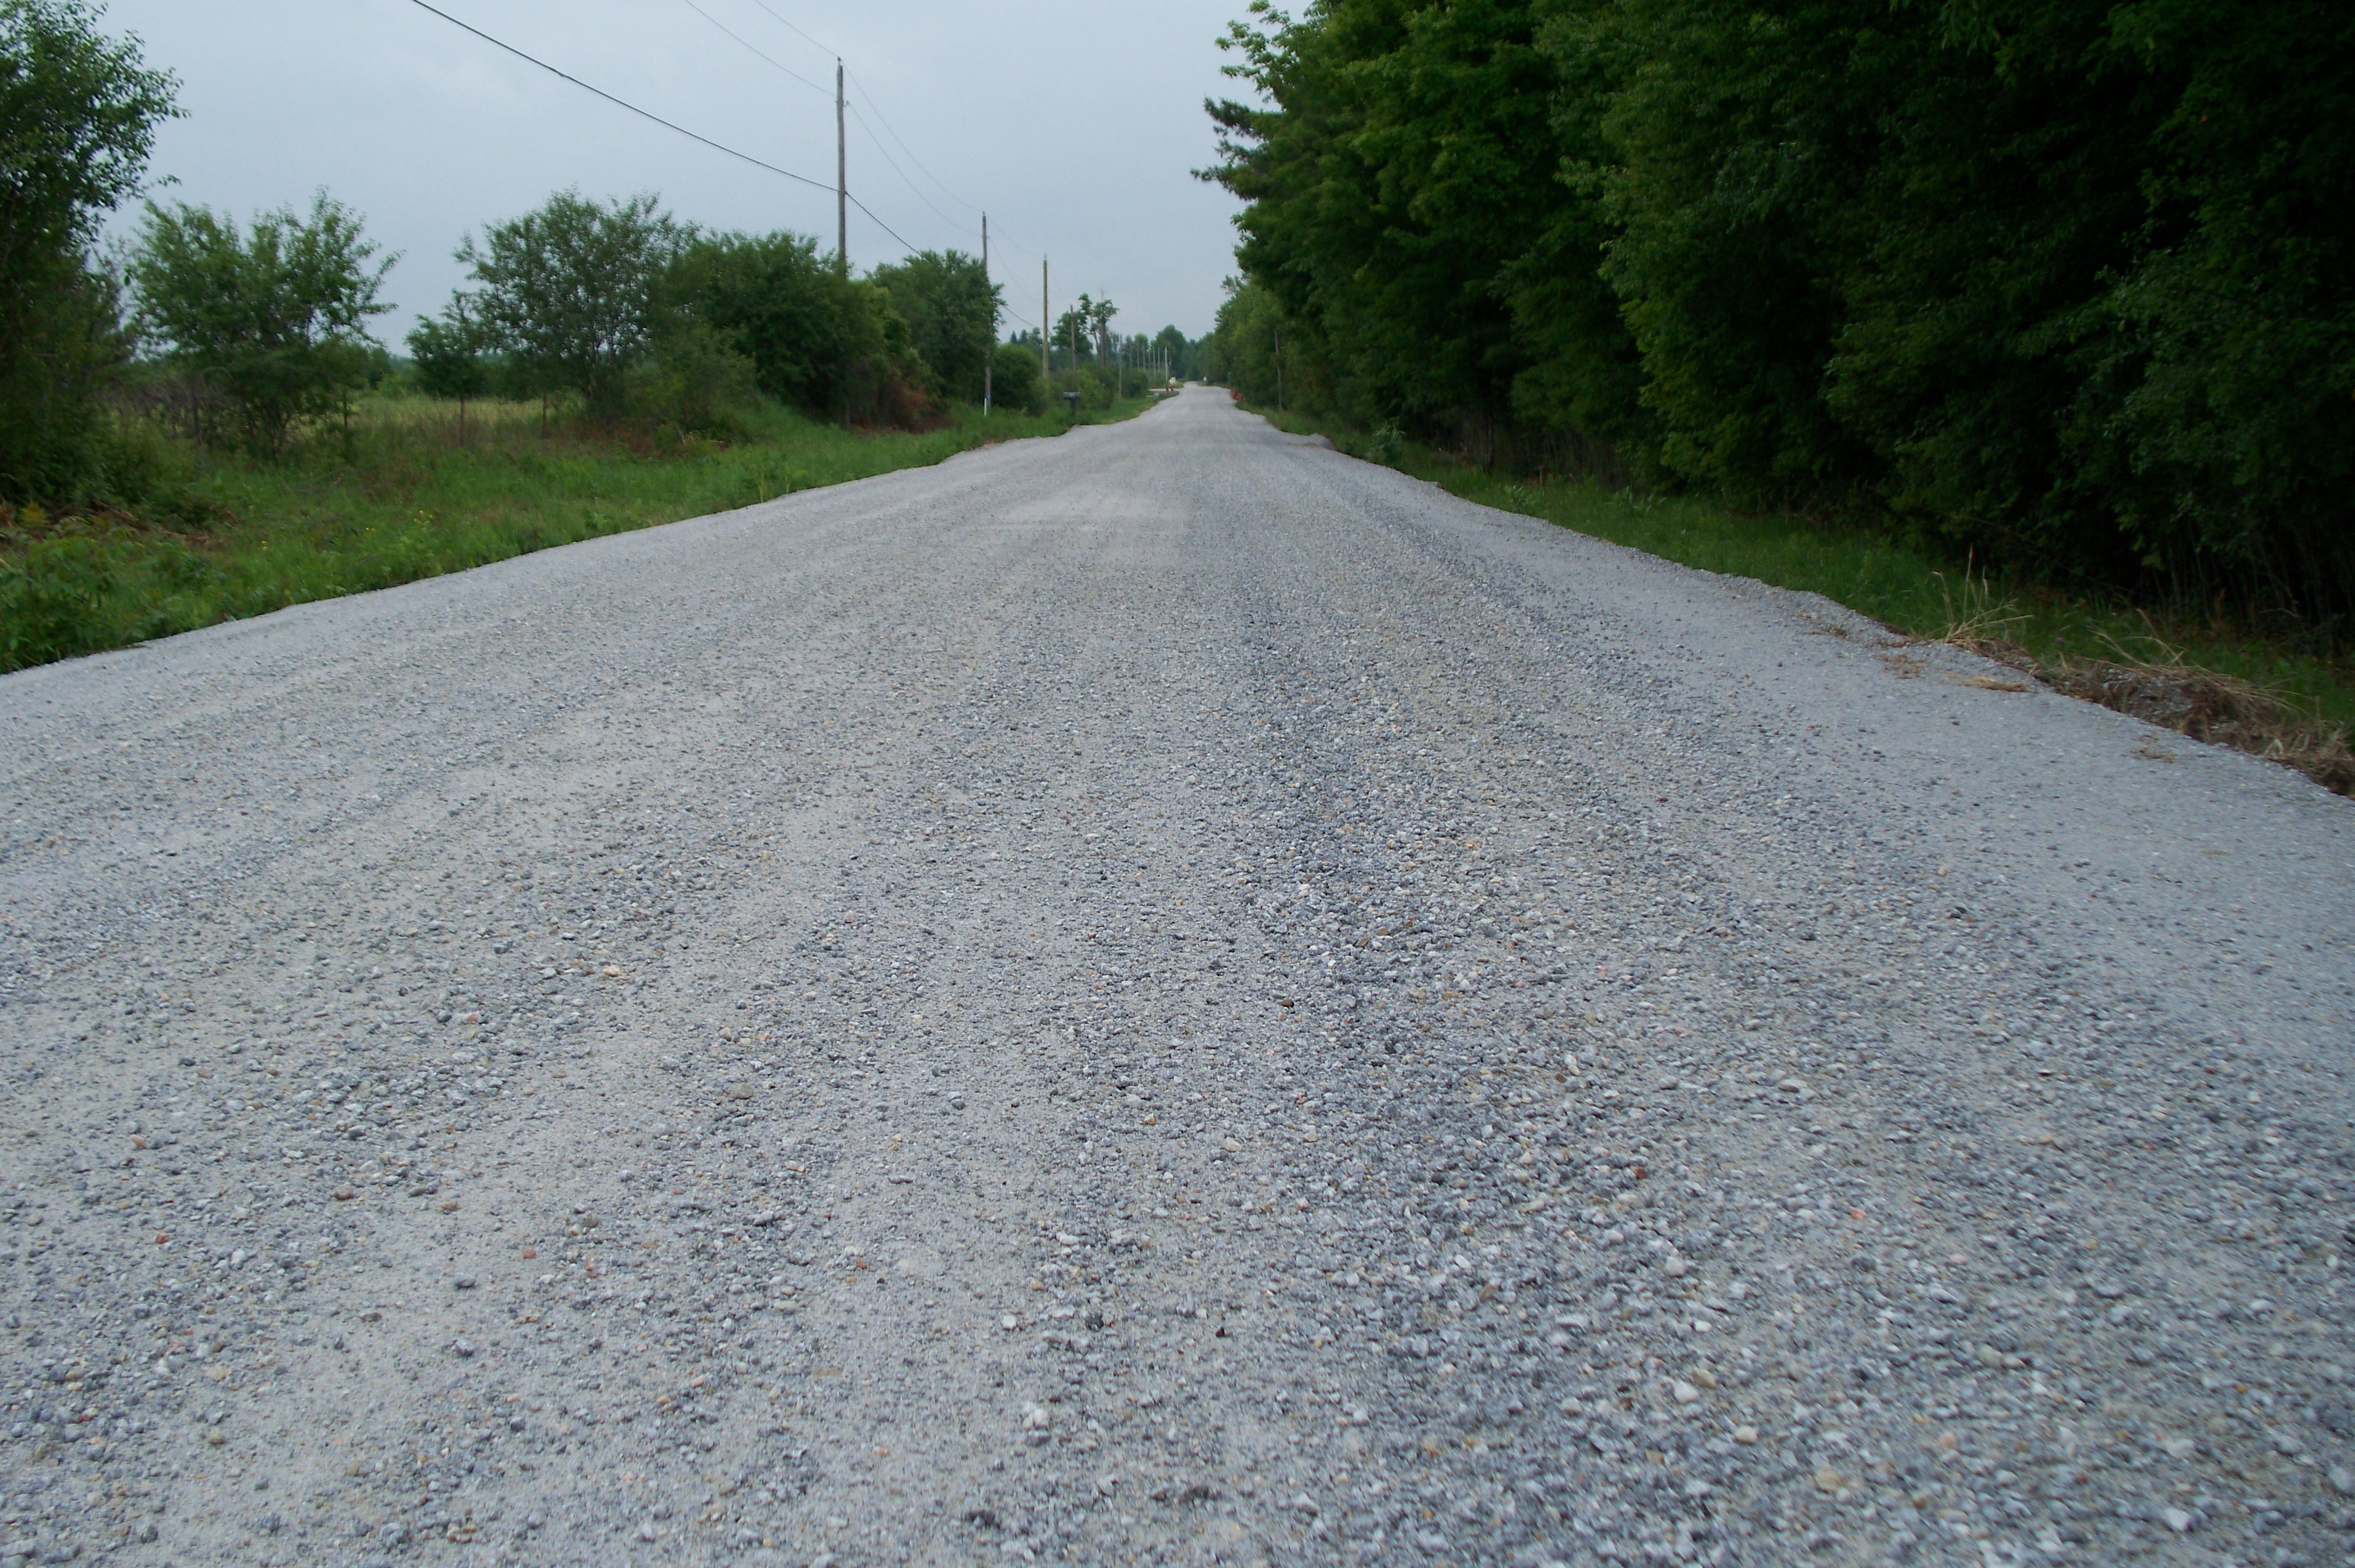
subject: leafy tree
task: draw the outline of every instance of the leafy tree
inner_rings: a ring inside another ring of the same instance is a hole
[[[1243,277],[1206,350],[1234,384],[1264,397],[1279,367],[1289,399],[1595,473],[1702,486],[1746,503],[1865,514],[2045,573],[2199,599],[2224,591],[2316,627],[2355,616],[2355,13],[2320,0],[2232,7],[2179,0],[1319,0],[1296,21],[1260,0],[1225,38],[1251,101],[1211,102],[1221,160],[1205,174],[1241,195]]]
[[[1166,369],[1168,375],[1181,382],[1192,378],[1196,373],[1196,345],[1174,324],[1165,326],[1146,346],[1146,365],[1155,369]]]
[[[675,306],[710,323],[751,362],[760,391],[819,417],[868,424],[919,425],[933,416],[935,379],[916,351],[907,323],[894,311],[889,292],[872,281],[843,277],[809,237],[781,233],[765,236],[699,235],[682,250],[671,271],[666,290]]]
[[[474,318],[468,302],[461,299],[453,301],[440,319],[421,319],[406,339],[414,364],[418,387],[430,396],[453,399],[459,404],[462,440],[466,401],[483,396],[490,387],[490,367],[485,357],[485,334]]]
[[[629,373],[650,353],[660,321],[665,279],[689,237],[650,194],[602,203],[568,190],[554,195],[539,209],[487,229],[479,247],[470,236],[455,254],[472,269],[477,318],[527,376],[541,385],[575,390],[595,416],[617,415],[626,401]]]
[[[21,502],[36,495],[69,496],[94,482],[99,460],[95,403],[101,378],[123,356],[116,279],[88,258],[101,217],[137,192],[157,124],[176,114],[174,77],[143,65],[136,39],[110,40],[98,32],[95,10],[78,0],[0,0],[0,498]]]
[[[650,362],[639,372],[640,401],[683,431],[704,431],[729,429],[729,411],[751,398],[757,387],[757,371],[751,360],[739,350],[733,338],[697,315],[681,313],[666,323],[659,334]]]
[[[914,349],[950,395],[971,401],[980,400],[983,371],[995,345],[1003,297],[1003,288],[991,282],[978,260],[953,250],[943,253],[925,251],[900,262],[877,268],[870,277],[886,291],[892,309],[906,322]]]
[[[1044,408],[1044,392],[1033,331],[1028,347],[1018,342],[996,344],[993,352],[993,396],[996,406],[1036,413]]]
[[[1285,391],[1277,366],[1286,321],[1279,299],[1267,288],[1232,277],[1224,281],[1227,295],[1220,309],[1204,353],[1203,373],[1255,402],[1276,403]],[[1296,375],[1292,390],[1295,403],[1299,388]]]
[[[1236,23],[1222,45],[1240,57],[1228,73],[1250,84],[1270,108],[1223,101],[1208,106],[1221,132],[1222,163],[1204,173],[1247,200],[1238,256],[1250,280],[1273,291],[1288,321],[1286,366],[1316,366],[1303,387],[1329,383],[1339,409],[1368,422],[1405,416],[1433,426],[1506,414],[1515,377],[1529,365],[1509,306],[1510,271],[1562,195],[1551,113],[1554,70],[1537,45],[1538,6],[1529,0],[1481,0],[1409,5],[1391,0],[1330,0],[1296,23],[1262,1],[1252,8],[1260,25]]]
[[[278,453],[296,422],[337,409],[370,373],[375,345],[365,330],[368,320],[391,308],[376,297],[396,257],[375,262],[378,248],[363,235],[361,217],[320,191],[307,217],[290,208],[259,214],[243,234],[234,219],[186,203],[168,208],[150,204],[127,270],[136,302],[135,323],[143,337],[230,402],[242,440],[255,451]]]

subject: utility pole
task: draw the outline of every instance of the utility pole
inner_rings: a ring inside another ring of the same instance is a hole
[[[847,279],[847,230],[846,101],[844,89],[844,66],[837,58],[837,217],[838,223],[837,271],[842,278]],[[843,429],[849,429],[851,422],[851,366],[847,360],[843,366]]]
[[[1041,272],[1041,319],[1040,331],[1042,393],[1045,385],[1050,378],[1050,366],[1049,339],[1051,329],[1051,319],[1050,313],[1049,261],[1042,255]]]
[[[838,229],[837,270],[843,276],[847,277],[847,229],[846,101],[844,88],[844,66],[837,58],[837,207]]]
[[[996,314],[994,310],[990,329],[990,344],[985,361],[983,412],[986,419],[990,412],[992,398],[992,377],[996,344],[995,334],[996,323]],[[981,218],[982,261],[986,291],[988,287],[988,238],[987,218],[985,211]]]

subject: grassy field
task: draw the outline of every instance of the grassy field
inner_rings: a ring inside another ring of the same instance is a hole
[[[734,440],[679,440],[640,429],[593,429],[563,414],[545,422],[538,404],[470,404],[462,433],[453,404],[386,396],[360,403],[349,430],[320,430],[295,455],[273,463],[198,450],[142,428],[131,435],[150,446],[155,501],[133,509],[59,518],[0,508],[0,671],[114,648],[300,603],[396,585],[563,544],[751,504],[789,493],[931,463],[994,440],[1059,435],[1075,422],[1058,407],[1041,418],[958,407],[943,428],[922,433],[847,431],[772,408],[747,415]],[[1130,418],[1151,404],[1143,397],[1078,418],[1079,424]]]
[[[1912,637],[2019,645],[2040,669],[2054,673],[2089,663],[2219,674],[2279,701],[2293,728],[2302,724],[2327,751],[2332,732],[2355,731],[2355,667],[2213,619],[2198,619],[1970,574],[1967,563],[1942,560],[1894,537],[1778,514],[1743,514],[1690,497],[1642,495],[1575,482],[1534,482],[1479,470],[1436,451],[1403,443],[1377,454],[1368,435],[1334,423],[1258,410],[1294,433],[1326,433],[1342,450],[1402,469],[1474,502],[1529,515],[1689,566],[1820,594]],[[2341,776],[2308,768],[2328,783]]]

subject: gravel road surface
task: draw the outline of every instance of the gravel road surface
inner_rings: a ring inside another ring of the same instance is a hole
[[[1949,649],[1904,645],[1827,603],[1668,566],[1316,449],[1197,389],[1144,418],[0,680],[0,1561],[202,1564],[520,1563],[2340,1563],[2355,1539],[2354,1245],[2355,808],[2288,771],[2035,690]]]

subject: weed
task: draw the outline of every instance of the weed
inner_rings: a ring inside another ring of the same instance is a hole
[[[155,469],[170,479],[136,509],[92,508],[63,518],[29,506],[0,515],[0,671],[101,651],[308,601],[393,586],[565,544],[755,503],[794,492],[936,461],[989,441],[1061,433],[1072,422],[1060,411],[1044,418],[958,408],[943,427],[925,432],[855,433],[771,408],[741,415],[734,440],[719,441],[647,426],[602,425],[559,418],[542,433],[538,404],[470,403],[463,433],[450,405],[391,396],[363,402],[346,443],[340,431],[276,462],[197,450],[147,431]],[[1127,417],[1151,405],[1138,398],[1080,422]]]

